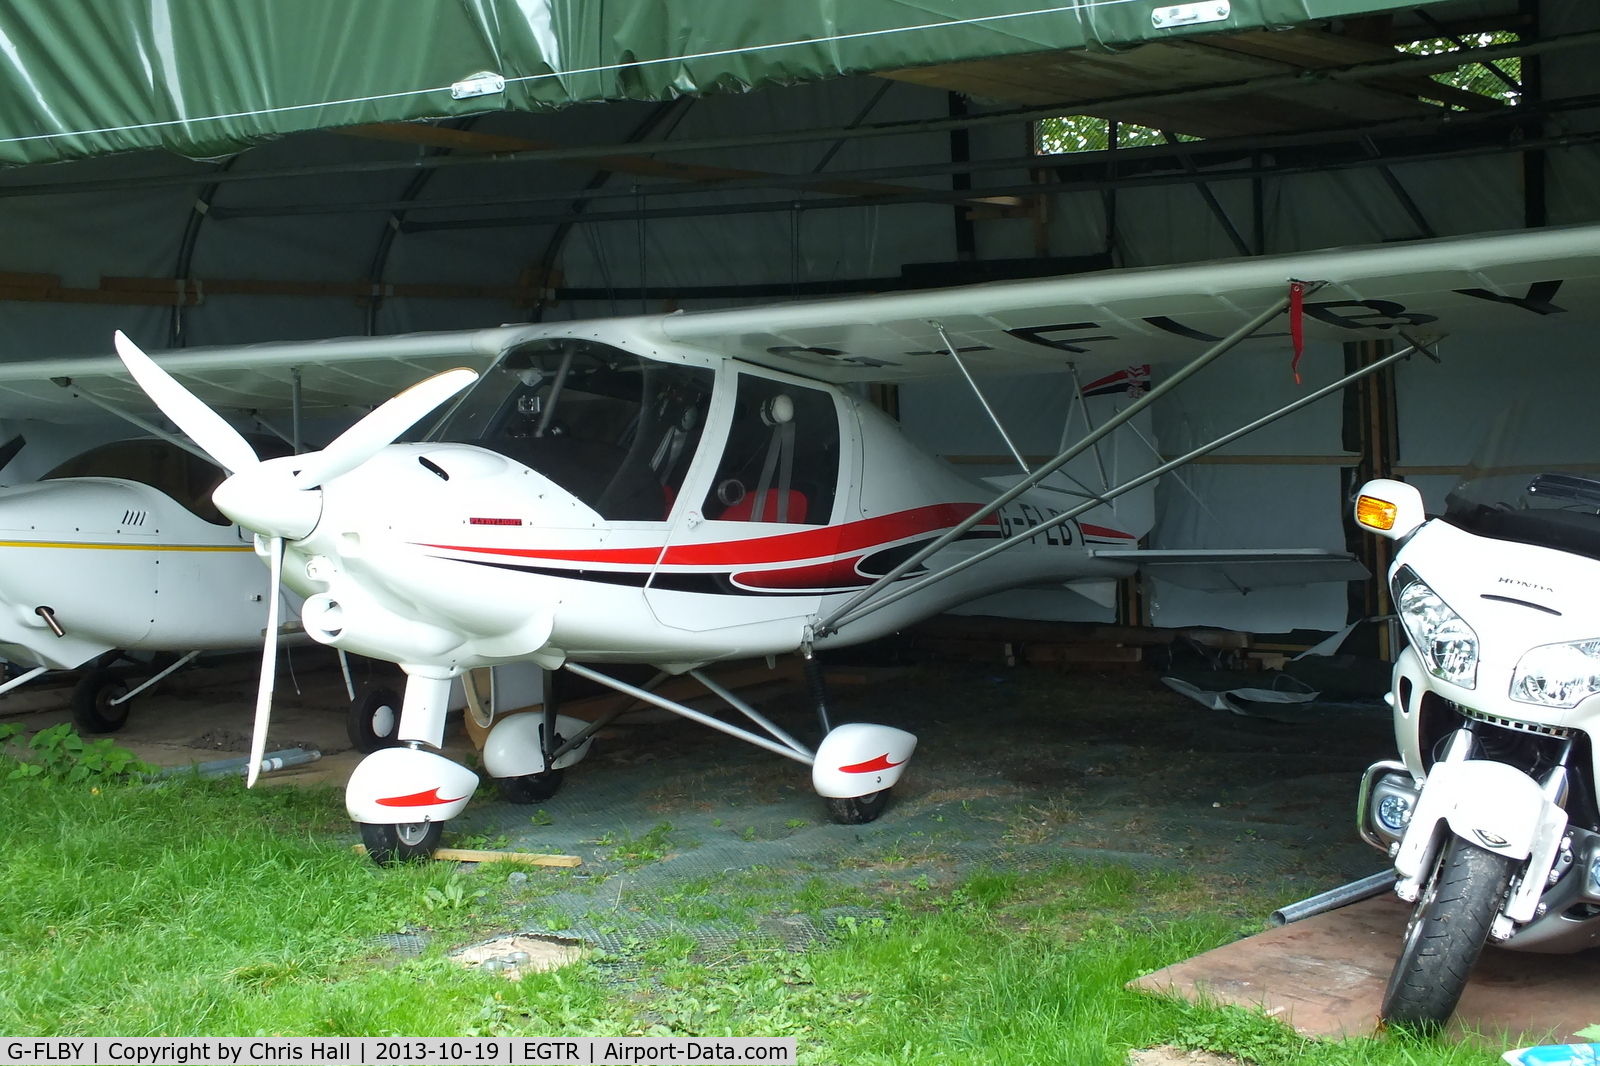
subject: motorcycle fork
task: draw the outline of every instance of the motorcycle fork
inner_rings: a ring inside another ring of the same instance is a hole
[[[1529,922],[1540,916],[1541,898],[1551,886],[1550,875],[1554,869],[1567,828],[1563,823],[1559,828],[1549,827],[1536,838],[1530,856],[1519,878],[1514,880],[1501,915],[1497,916],[1491,929],[1491,935],[1497,940],[1507,940],[1514,934],[1516,925]],[[1541,790],[1547,802],[1555,807],[1564,807],[1569,789],[1569,763],[1574,744],[1570,736],[1563,744],[1555,764],[1541,783]]]
[[[1399,898],[1408,903],[1416,903],[1424,887],[1433,877],[1443,850],[1444,840],[1451,831],[1447,823],[1441,823],[1434,831],[1434,837],[1422,861],[1417,867],[1418,873],[1414,878],[1402,878],[1396,884],[1394,891]],[[1470,758],[1476,745],[1473,721],[1468,720],[1451,735],[1444,753],[1435,763],[1464,762]]]

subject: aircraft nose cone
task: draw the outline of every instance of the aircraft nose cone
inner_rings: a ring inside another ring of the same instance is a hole
[[[213,493],[213,502],[222,513],[245,529],[266,536],[274,536],[292,540],[302,539],[312,532],[320,519],[323,502],[321,489],[299,489],[267,463],[230,476]]]

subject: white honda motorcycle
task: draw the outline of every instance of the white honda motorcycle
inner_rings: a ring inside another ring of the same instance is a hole
[[[1468,479],[1451,492],[1444,516],[1427,520],[1418,490],[1395,480],[1375,480],[1363,485],[1355,508],[1358,525],[1401,544],[1388,574],[1393,600],[1410,642],[1397,658],[1390,697],[1401,761],[1381,761],[1367,770],[1359,792],[1357,822],[1361,837],[1393,858],[1398,897],[1416,905],[1382,1005],[1384,1022],[1428,1030],[1449,1021],[1484,944],[1531,952],[1572,952],[1600,944],[1600,815],[1593,739],[1600,728],[1600,479],[1525,468]]]

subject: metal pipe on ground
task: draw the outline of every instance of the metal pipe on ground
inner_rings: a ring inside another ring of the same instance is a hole
[[[1273,927],[1281,926],[1308,918],[1380,895],[1393,887],[1397,879],[1395,871],[1390,869],[1297,902],[1285,905],[1271,912],[1269,922]]]
[[[232,774],[243,775],[248,768],[249,756],[165,768],[149,776],[153,782],[191,773],[204,777],[218,777]],[[322,751],[313,749],[303,749],[298,747],[266,753],[260,765],[260,772],[265,773],[318,761],[322,758]]]

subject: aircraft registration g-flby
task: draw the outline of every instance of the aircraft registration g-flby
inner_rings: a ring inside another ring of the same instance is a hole
[[[1521,320],[1594,308],[1600,283],[1600,227],[1552,230],[757,308],[256,348],[170,357],[174,372],[266,371],[336,359],[493,357],[491,369],[417,443],[391,443],[478,378],[463,368],[435,376],[383,405],[321,452],[262,462],[231,427],[122,336],[116,344],[128,370],[167,416],[233,474],[213,495],[219,510],[255,533],[273,576],[305,595],[304,628],[323,644],[399,663],[408,675],[396,747],[367,756],[347,786],[347,807],[377,861],[425,853],[476,788],[477,776],[439,755],[450,679],[472,668],[525,660],[570,671],[811,766],[814,786],[842,822],[875,818],[916,745],[911,733],[862,723],[833,727],[813,752],[699,672],[708,662],[853,644],[1000,588],[1120,577],[1143,565],[1322,569],[1321,577],[1348,577],[1352,562],[1331,552],[1141,552],[1117,525],[1117,501],[1170,470],[1376,371],[1449,331],[1514,326]],[[951,373],[1040,373],[1080,366],[1094,376],[1135,363],[1189,361],[1003,492],[967,481],[907,444],[891,421],[840,385]],[[1284,314],[1297,301],[1292,278],[1317,279],[1302,289],[1306,333],[1327,340],[1404,336],[1400,350],[1210,443],[1117,484],[1079,486],[1077,503],[1030,494],[1183,381]],[[549,788],[600,727],[557,716],[548,701],[545,716],[511,716],[493,726],[484,767],[530,792]],[[606,675],[597,665],[650,662],[666,673],[689,672],[766,732],[759,736]],[[0,390],[50,374],[111,376],[106,360],[60,360],[23,370],[0,367]],[[274,656],[266,654],[256,715],[256,762],[270,709]]]
[[[10,692],[49,670],[73,670],[90,663],[71,695],[74,720],[83,732],[113,732],[126,722],[132,699],[206,651],[254,648],[261,642],[268,612],[268,584],[252,551],[252,539],[215,508],[210,495],[226,474],[211,462],[165,439],[147,438],[106,443],[59,464],[36,483],[0,488],[0,658],[27,671],[0,686],[0,693]],[[149,675],[136,684],[113,665],[123,658]],[[301,597],[284,589],[289,612],[297,611]],[[129,654],[153,653],[156,659],[146,668]]]

